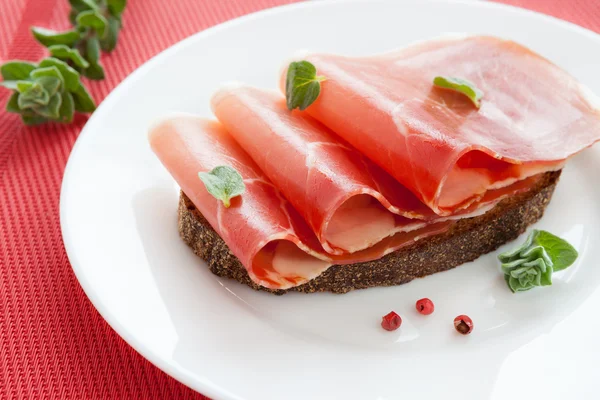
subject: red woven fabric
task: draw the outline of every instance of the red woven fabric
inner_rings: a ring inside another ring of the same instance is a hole
[[[133,350],[105,323],[87,299],[70,268],[61,239],[58,210],[61,179],[68,155],[85,119],[79,116],[71,126],[50,125],[34,128],[24,128],[17,116],[3,112],[7,91],[0,93],[2,108],[0,112],[0,399],[40,398],[47,399],[200,399],[204,398],[161,372]],[[107,80],[88,84],[93,95],[98,102],[119,82],[143,62],[161,50],[191,34],[228,19],[260,9],[295,0],[130,0],[124,18],[125,26],[116,51],[103,58]],[[43,48],[34,43],[27,29],[33,24],[57,29],[67,27],[67,0],[0,0],[0,62],[15,58],[37,60],[43,55]],[[505,3],[523,6],[560,17],[600,31],[600,1],[594,0],[499,0]]]
[[[574,23],[595,31],[600,32],[600,0],[494,0],[497,2],[525,8],[557,17]]]

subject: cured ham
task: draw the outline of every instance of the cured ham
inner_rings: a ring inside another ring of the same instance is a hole
[[[183,190],[210,224],[247,269],[250,276],[255,282],[272,289],[284,289],[304,283],[319,275],[334,263],[352,263],[373,260],[424,237],[443,232],[448,228],[450,222],[441,222],[428,225],[422,229],[388,235],[375,245],[351,254],[330,254],[323,249],[313,231],[296,210],[219,122],[207,120],[193,115],[179,114],[162,120],[150,130],[149,140],[153,150]],[[242,175],[246,188],[244,195],[233,199],[228,209],[208,192],[198,177],[198,171],[208,171],[219,165],[228,165],[234,168]]]
[[[514,42],[491,37],[474,36],[436,39],[415,44],[383,55],[355,58],[324,54],[310,54],[302,57],[315,65],[319,74],[325,77],[319,98],[305,111],[327,126],[392,175],[439,215],[449,215],[477,201],[491,188],[500,188],[538,173],[562,168],[565,159],[591,145],[600,138],[600,116],[598,99],[566,72],[530,50]],[[434,76],[461,77],[473,82],[484,94],[479,110],[462,94],[433,87]]]
[[[314,263],[322,250],[312,231],[268,179],[218,122],[183,114],[164,119],[151,128],[149,136],[151,147],[180,186],[233,252],[247,268],[252,279],[267,287],[279,287],[318,275],[328,265],[330,261]],[[222,203],[209,194],[198,178],[198,172],[210,170],[218,165],[230,165],[243,176],[246,189],[244,196],[232,199],[231,207],[225,209]],[[271,251],[281,239],[295,243],[298,252],[291,252],[290,257],[296,260],[296,270],[294,274],[278,274],[256,265],[255,261],[261,259],[259,252],[264,248]],[[305,254],[310,254],[305,271],[298,260],[306,260]]]
[[[544,172],[562,169],[566,159],[600,139],[600,113],[594,96],[558,67],[518,44],[490,37],[467,37],[427,41],[380,56],[356,58],[317,54],[305,56],[324,77],[319,97],[304,111],[289,111],[281,93],[240,85],[227,86],[213,96],[212,107],[218,122],[187,114],[177,114],[159,121],[150,131],[149,139],[152,149],[202,215],[242,263],[253,281],[270,289],[287,289],[310,281],[334,264],[349,264],[374,260],[426,237],[447,232],[458,219],[481,215],[491,210],[502,198],[535,188]],[[219,166],[230,166],[241,175],[246,192],[232,199],[229,209],[209,192],[197,175]],[[462,94],[433,87],[432,80],[437,75],[454,76],[470,80],[485,93],[479,110]]]
[[[233,137],[303,216],[328,252],[334,254],[360,251],[396,232],[414,230],[425,225],[425,220],[436,216],[410,192],[384,171],[311,117],[299,112],[290,112],[286,107],[284,98],[279,93],[246,86],[231,86],[223,89],[213,96],[212,107],[215,115]]]

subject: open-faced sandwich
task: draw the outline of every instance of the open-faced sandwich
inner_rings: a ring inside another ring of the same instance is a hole
[[[190,115],[177,115],[160,120],[150,131],[150,145],[182,189],[179,205],[179,229],[182,237],[216,274],[238,280],[252,287],[277,293],[292,290],[304,292],[327,291],[341,293],[360,288],[395,285],[457,266],[489,252],[517,236],[543,215],[567,159],[600,139],[600,112],[598,99],[571,76],[547,60],[517,43],[492,37],[472,36],[429,40],[378,56],[355,58],[324,54],[309,54],[291,63],[281,75],[281,93],[242,85],[226,86],[211,98],[216,121]]]

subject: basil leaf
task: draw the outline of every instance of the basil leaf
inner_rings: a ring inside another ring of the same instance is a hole
[[[113,51],[116,46],[118,38],[120,27],[120,21],[114,17],[108,17],[108,27],[107,32],[104,38],[100,42],[101,47],[103,51],[109,52]]]
[[[8,101],[6,106],[6,110],[7,112],[16,113],[20,113],[20,109],[18,105],[18,103],[19,93],[15,92],[10,97]]]
[[[109,11],[113,16],[117,16],[121,14],[124,10],[126,6],[127,1],[125,0],[107,0],[107,4]]]
[[[60,93],[57,93],[51,97],[47,105],[42,106],[42,105],[34,107],[34,111],[38,114],[44,117],[51,119],[59,119],[60,115],[59,111],[62,104],[62,97]]]
[[[436,76],[433,81],[433,84],[439,88],[451,90],[463,94],[469,98],[476,108],[480,108],[480,101],[483,96],[483,92],[477,88],[475,84],[465,79],[453,77]]]
[[[94,102],[90,95],[84,86],[80,82],[76,90],[72,92],[73,96],[75,110],[79,112],[88,113],[95,111],[96,107]]]
[[[74,69],[64,62],[55,58],[50,57],[45,59],[40,62],[40,67],[56,67],[60,72],[64,79],[65,88],[70,91],[76,90],[80,83],[80,77],[78,72]]]
[[[47,118],[37,115],[21,115],[21,118],[25,125],[31,126],[36,125],[42,124],[46,122],[47,122]]]
[[[76,22],[79,27],[83,27],[92,29],[96,31],[99,37],[104,37],[106,29],[108,23],[104,16],[101,15],[99,11],[96,10],[82,11],[76,18]]]
[[[37,66],[32,63],[21,61],[13,61],[3,64],[0,68],[0,73],[4,80],[19,80],[28,79],[29,75]]]
[[[245,192],[245,185],[242,177],[234,168],[227,166],[218,166],[209,172],[199,172],[198,174],[205,186],[208,192],[216,198],[216,199],[221,200],[226,208],[230,207],[230,199],[240,195]]]
[[[80,39],[80,33],[76,30],[71,30],[60,32],[40,27],[32,27],[31,31],[35,39],[44,46],[47,47],[55,45],[65,45],[70,47],[74,45],[76,41]]]
[[[0,86],[2,86],[6,88],[11,90],[15,90],[17,89],[17,85],[19,81],[15,80],[5,80],[1,82],[0,81]]]
[[[67,92],[63,96],[61,105],[59,111],[60,120],[64,123],[68,123],[72,122],[74,114],[75,109],[74,108],[74,100],[72,94]]]
[[[537,232],[534,241],[545,248],[554,265],[554,271],[560,271],[572,265],[578,257],[578,252],[573,246],[566,241],[546,231],[541,230]]]
[[[314,65],[307,61],[291,62],[287,70],[286,82],[286,101],[289,111],[298,108],[303,111],[314,102],[320,94],[321,82],[325,80],[325,77],[316,75],[316,69]]]
[[[89,63],[83,58],[77,49],[71,49],[70,47],[63,45],[54,45],[49,47],[49,51],[52,57],[63,60],[70,60],[75,65],[80,68],[86,69],[85,68],[89,67]]]

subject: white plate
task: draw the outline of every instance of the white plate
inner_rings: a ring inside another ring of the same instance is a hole
[[[556,62],[600,94],[600,37],[582,28],[533,13],[489,3],[387,2],[359,1],[305,3],[266,11],[232,21],[196,35],[168,49],[135,72],[104,101],[83,130],[66,168],[61,200],[61,218],[64,240],[73,268],[87,295],[110,325],[140,353],[173,377],[210,397],[228,399],[522,399],[597,399],[600,347],[600,290],[600,226],[599,147],[585,152],[570,162],[544,218],[537,226],[564,236],[579,249],[581,256],[573,267],[556,275],[554,286],[514,295],[506,287],[493,253],[456,269],[397,287],[371,289],[343,295],[319,294],[289,294],[281,297],[255,292],[237,282],[216,278],[179,238],[176,225],[177,187],[151,152],[146,141],[147,128],[154,118],[174,110],[210,115],[208,98],[223,81],[236,80],[264,87],[276,87],[279,68],[286,57],[301,48],[358,55],[379,52],[446,32],[485,33],[515,39]],[[390,333],[379,328],[380,316],[394,309],[404,317],[402,329]],[[453,330],[453,318],[462,313],[472,316],[476,330],[466,338]],[[437,304],[435,313],[427,318],[414,312],[414,301],[428,296]]]

